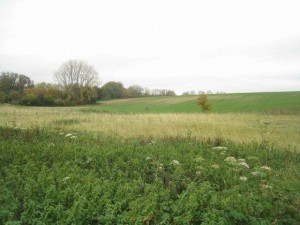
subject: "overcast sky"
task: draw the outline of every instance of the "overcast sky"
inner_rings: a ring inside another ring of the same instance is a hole
[[[108,81],[121,81],[125,87],[135,84],[151,88],[165,88],[174,90],[179,94],[184,91],[193,90],[205,90],[233,92],[280,91],[300,91],[300,1],[277,0],[225,0],[194,1],[158,0],[94,0],[0,0],[0,71],[10,71],[25,74],[36,82],[53,82],[53,74],[64,61],[71,59],[81,59],[93,65],[99,73],[102,84]]]

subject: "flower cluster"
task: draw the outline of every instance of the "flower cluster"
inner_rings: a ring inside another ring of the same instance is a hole
[[[215,169],[219,169],[220,168],[219,165],[215,164],[211,165],[211,168]]]
[[[149,143],[149,145],[153,145],[157,142],[155,140],[151,140]]]
[[[158,168],[159,170],[163,170],[163,166],[165,166],[161,163],[159,163]]]
[[[249,169],[249,165],[245,162],[240,162],[237,164],[247,169]]]
[[[235,157],[228,157],[225,159],[225,163],[226,162],[230,164],[235,164],[237,160],[236,159]]]
[[[56,146],[54,144],[54,142],[53,144],[52,142],[48,144],[48,147]]]
[[[261,183],[261,188],[266,189],[272,189],[273,188],[272,185],[262,184]]]
[[[66,137],[70,137],[70,139],[76,139],[78,137],[76,136],[71,133],[68,133],[64,136]],[[62,132],[62,134],[63,134],[63,133]]]
[[[254,176],[260,176],[261,174],[262,173],[258,171],[254,171],[250,173]]]
[[[179,161],[175,160],[172,160],[170,164],[175,166],[180,164]]]
[[[242,181],[247,181],[247,177],[243,176],[242,175],[239,179]]]
[[[258,160],[258,158],[254,156],[250,156],[246,159],[250,160],[254,160],[252,161]]]
[[[265,165],[260,168],[264,170],[270,171],[272,169],[268,166]]]
[[[211,148],[214,150],[224,150],[225,151],[229,149],[226,147],[218,146],[216,147]]]
[[[71,178],[68,176],[66,177],[65,177],[61,180],[65,183],[67,183],[65,182]]]
[[[225,156],[226,155],[226,151],[222,151],[220,154],[221,156]]]
[[[195,157],[195,162],[199,163],[205,161],[205,159],[201,157],[197,157],[196,159]]]

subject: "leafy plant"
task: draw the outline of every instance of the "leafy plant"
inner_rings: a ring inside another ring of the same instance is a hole
[[[238,145],[224,140],[223,145],[214,147],[208,142],[186,137],[151,139],[134,138],[118,139],[114,137],[77,132],[74,139],[74,133],[61,134],[45,129],[22,130],[0,127],[0,224],[273,224],[296,224],[300,222],[299,208],[300,196],[299,188],[300,182],[298,177],[300,154],[273,149],[269,152],[267,166],[264,153],[258,143]]]
[[[197,104],[201,107],[203,111],[207,111],[211,110],[212,107],[209,101],[208,102],[208,97],[203,91],[199,96],[197,100]]]

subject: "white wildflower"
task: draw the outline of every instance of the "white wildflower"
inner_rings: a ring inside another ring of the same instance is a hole
[[[163,170],[163,167],[161,166],[158,167],[159,170]]]
[[[232,164],[236,163],[236,158],[234,157],[227,157],[225,160],[225,162],[229,162],[227,163]]]
[[[260,186],[265,189],[272,189],[273,187],[271,185],[263,184]]]
[[[239,158],[241,159],[238,159],[239,162],[245,162],[245,159]]]
[[[73,135],[70,133],[67,133],[65,136],[65,137],[69,137]]]
[[[260,168],[268,171],[269,171],[272,169],[268,166],[265,165]]]
[[[170,164],[173,165],[179,165],[180,164],[179,161],[175,160],[172,160]]]
[[[219,169],[220,168],[219,165],[215,164],[211,165],[211,167],[215,169]]]
[[[226,152],[224,151],[220,153],[221,156],[225,156],[226,154]]]
[[[54,143],[50,143],[49,142],[48,147],[55,146]]]
[[[20,129],[18,127],[14,127],[14,130]]]
[[[201,175],[201,171],[196,171],[196,175]]]
[[[225,151],[229,149],[226,147],[218,146],[216,147],[211,148],[214,150],[225,150]]]
[[[150,157],[146,157],[146,160],[149,161],[153,158]]]
[[[242,175],[239,179],[242,181],[247,181],[247,177],[243,176]]]
[[[258,171],[255,171],[251,173],[252,175],[257,176],[261,175],[262,174]]]
[[[199,170],[204,170],[204,167],[202,166],[197,166],[196,169]]]
[[[76,137],[78,136],[72,136],[69,138],[74,139],[78,138]]]
[[[64,133],[59,133],[59,135],[64,135]]]
[[[68,176],[66,177],[65,177],[62,179],[64,183],[71,178]]]
[[[249,165],[245,162],[240,162],[238,165],[242,166],[248,169],[249,169]]]
[[[258,158],[254,156],[250,156],[249,155],[248,160],[258,160]]]
[[[200,157],[199,157],[195,158],[196,163],[197,162],[200,162],[205,161],[204,158]]]

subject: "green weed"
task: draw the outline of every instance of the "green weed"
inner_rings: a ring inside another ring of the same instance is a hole
[[[214,142],[203,141],[193,137],[189,132],[184,136],[155,139],[147,138],[119,138],[97,134],[79,132],[75,133],[57,133],[43,129],[25,130],[0,127],[0,224],[296,224],[300,223],[300,193],[299,189],[300,153],[266,149],[260,143],[242,144],[238,145],[222,139],[223,146],[214,146]],[[268,161],[264,161],[267,155]]]

